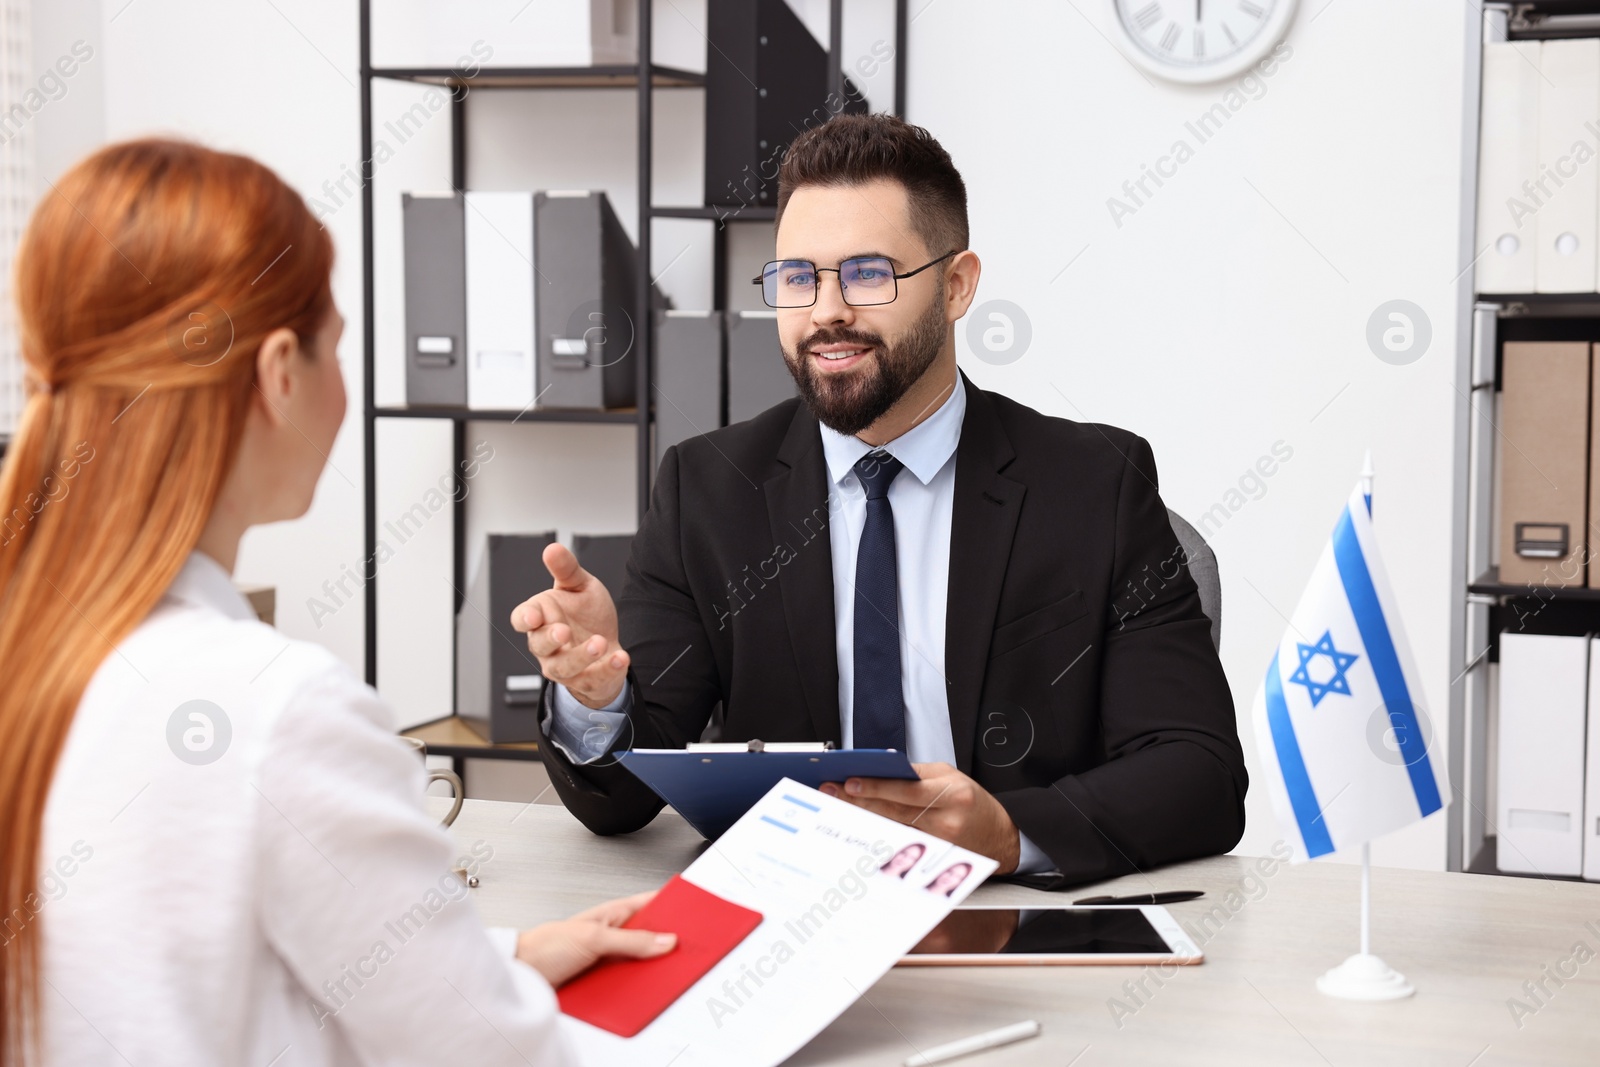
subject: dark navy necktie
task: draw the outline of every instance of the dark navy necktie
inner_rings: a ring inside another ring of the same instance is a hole
[[[906,733],[899,635],[897,566],[893,512],[887,495],[890,484],[904,465],[887,452],[876,450],[863,456],[854,466],[866,494],[866,515],[858,549],[854,604],[853,720],[852,741],[855,748],[891,748],[906,752]]]

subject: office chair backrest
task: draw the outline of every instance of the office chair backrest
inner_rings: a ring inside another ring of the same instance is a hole
[[[1183,550],[1190,573],[1198,588],[1204,614],[1210,619],[1214,646],[1220,651],[1221,595],[1219,570],[1215,554],[1198,531],[1177,513],[1168,508],[1169,520]]]

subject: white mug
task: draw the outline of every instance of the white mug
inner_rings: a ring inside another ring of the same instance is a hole
[[[428,771],[428,784],[438,781],[445,781],[450,783],[452,787],[453,804],[441,823],[441,827],[449,827],[458,816],[464,801],[464,786],[458,775],[452,770],[437,769]],[[427,754],[427,746],[424,740],[414,737],[402,736],[402,740],[411,746],[425,762]]]

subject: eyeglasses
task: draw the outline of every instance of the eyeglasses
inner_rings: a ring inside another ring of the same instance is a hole
[[[853,306],[885,305],[897,299],[897,280],[911,277],[956,254],[962,250],[953,250],[917,268],[903,273],[895,273],[891,259],[883,256],[859,256],[843,260],[837,268],[821,268],[806,260],[774,260],[766,264],[761,275],[751,280],[753,284],[762,285],[765,303],[771,308],[799,308],[815,305],[819,276],[822,272],[833,272],[839,275],[841,294],[845,302]]]

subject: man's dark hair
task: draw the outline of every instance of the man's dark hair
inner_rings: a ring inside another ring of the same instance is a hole
[[[804,186],[844,186],[888,179],[907,188],[911,224],[932,255],[968,248],[968,226],[965,184],[947,152],[927,130],[887,114],[841,114],[798,135],[789,147],[779,168],[775,229],[794,190]]]

